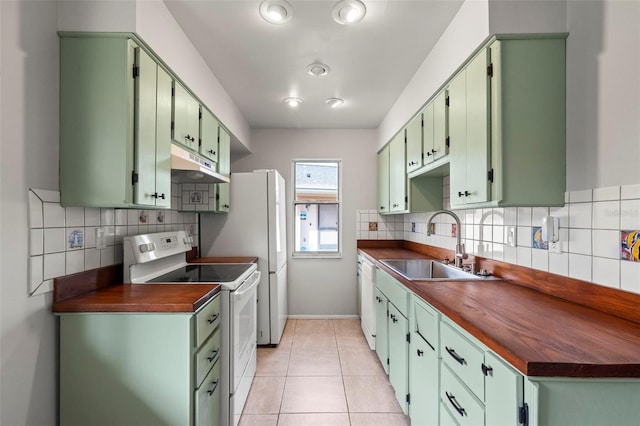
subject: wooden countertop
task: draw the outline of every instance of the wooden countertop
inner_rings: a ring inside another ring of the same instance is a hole
[[[463,328],[525,375],[532,377],[547,377],[640,378],[640,324],[572,301],[562,299],[510,281],[502,280],[472,281],[409,281],[376,261],[380,259],[427,258],[424,254],[401,248],[359,248],[362,252],[376,262],[378,266]]]
[[[187,313],[194,312],[220,291],[220,286],[216,284],[119,284],[100,289],[83,295],[73,297],[53,304],[53,313],[71,313],[108,312],[112,313],[123,312],[154,312],[158,313],[163,312],[172,313],[183,312]]]

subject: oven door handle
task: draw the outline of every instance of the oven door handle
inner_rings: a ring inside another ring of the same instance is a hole
[[[234,292],[233,293],[234,296],[239,297],[250,291],[259,284],[261,276],[261,272],[257,270],[254,274]]]

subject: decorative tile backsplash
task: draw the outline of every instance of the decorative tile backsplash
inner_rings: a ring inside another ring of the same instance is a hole
[[[640,262],[637,257],[640,250],[640,184],[571,192],[566,193],[564,207],[495,208],[456,210],[461,222],[461,235],[468,253],[629,291],[640,294]],[[432,213],[414,213],[402,215],[379,215],[376,210],[358,210],[357,219],[357,239],[402,239],[454,250],[456,240],[452,235],[454,220],[446,215],[438,215],[435,219],[433,235],[427,236],[427,222]],[[547,241],[542,241],[540,229],[543,218],[550,215],[560,219],[560,253],[549,252]],[[515,228],[516,247],[507,246],[508,228]],[[368,231],[368,222],[378,222],[378,231]],[[444,193],[448,194],[450,180],[446,176],[443,180]],[[445,198],[445,207],[450,205]]]
[[[181,203],[180,210],[185,211],[214,211],[216,206],[216,184],[204,184],[184,183],[179,185],[179,192],[181,195]]]
[[[172,210],[140,210],[73,207],[61,207],[60,202],[60,193],[57,191],[30,189],[28,194],[29,202],[29,274],[28,291],[30,295],[41,294],[53,290],[53,278],[123,262],[123,236],[146,233],[179,230],[184,230],[191,235],[198,235],[198,215],[194,213],[177,212],[177,208],[180,204],[179,196],[172,197]],[[98,249],[96,243],[97,231],[104,232],[106,239],[106,248]],[[177,184],[173,183],[172,194],[179,194]]]

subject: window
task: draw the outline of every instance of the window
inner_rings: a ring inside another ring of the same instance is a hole
[[[299,255],[307,254],[324,255],[339,255],[341,247],[340,225],[341,211],[340,197],[341,193],[340,185],[341,177],[341,160],[293,160],[294,197],[294,254]]]

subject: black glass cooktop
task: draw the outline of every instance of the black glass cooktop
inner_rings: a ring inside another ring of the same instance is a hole
[[[226,283],[234,281],[245,273],[253,264],[194,264],[180,268],[148,281],[150,283],[178,283],[182,282],[219,283]]]

